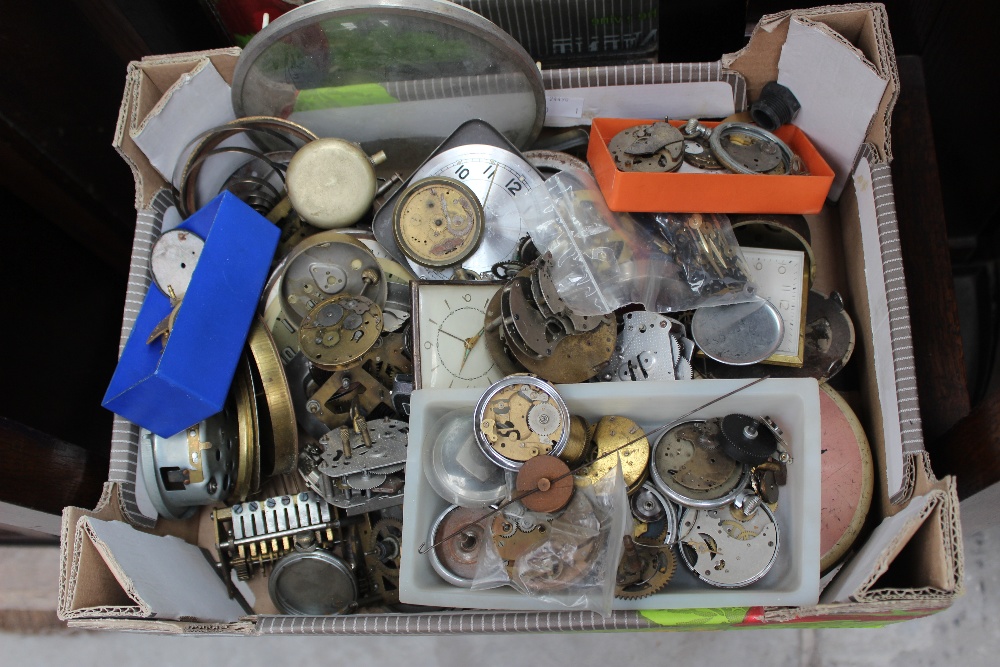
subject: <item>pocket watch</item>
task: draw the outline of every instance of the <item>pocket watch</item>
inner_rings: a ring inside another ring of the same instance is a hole
[[[420,165],[400,190],[393,194],[377,212],[373,221],[373,232],[376,238],[394,258],[410,267],[419,278],[427,280],[446,280],[454,274],[453,268],[425,266],[407,256],[396,242],[394,215],[397,205],[409,186],[424,178],[434,177],[455,179],[475,194],[484,212],[483,231],[477,249],[461,262],[462,268],[481,274],[489,274],[495,264],[514,258],[520,240],[527,234],[522,215],[531,205],[532,192],[544,188],[544,178],[504,136],[486,122],[473,119],[462,124]]]
[[[503,377],[503,372],[497,367],[487,349],[484,334],[487,305],[503,284],[477,281],[413,281],[411,285],[413,309],[413,343],[414,373],[417,388],[453,388],[486,387]]]

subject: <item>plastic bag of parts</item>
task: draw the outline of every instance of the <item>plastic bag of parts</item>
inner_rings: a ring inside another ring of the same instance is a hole
[[[567,609],[592,611],[605,616],[611,613],[618,566],[623,550],[623,537],[628,517],[628,502],[620,465],[615,466],[594,484],[577,479],[574,494],[566,508],[555,514],[544,514],[527,511],[517,502],[492,520],[490,539],[479,562],[472,590],[484,590],[508,584],[525,595]]]
[[[671,299],[678,299],[683,305],[672,310],[687,310],[701,307],[750,302],[755,300],[756,289],[751,279],[747,264],[727,216],[722,214],[674,213],[635,214],[635,218],[643,227],[655,230],[662,238],[653,240],[658,250],[668,255],[671,263],[676,267],[676,275],[687,286],[667,296]],[[669,293],[674,288],[671,283],[663,283]],[[650,276],[650,287],[655,281],[655,277]]]
[[[524,222],[536,247],[553,255],[552,277],[559,294],[573,311],[581,315],[604,315],[631,303],[642,304],[647,311],[665,313],[704,307],[750,301],[755,291],[727,216],[707,214],[658,214],[641,217],[610,211],[593,176],[582,170],[570,167],[550,177],[525,211]]]

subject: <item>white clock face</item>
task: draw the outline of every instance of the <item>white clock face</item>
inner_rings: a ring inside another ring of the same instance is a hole
[[[758,289],[758,294],[776,307],[784,324],[784,334],[780,346],[768,361],[772,363],[802,364],[804,350],[804,340],[802,334],[807,294],[805,268],[805,254],[801,251],[743,247],[742,251]]]
[[[542,186],[544,180],[529,163],[514,153],[489,145],[472,144],[447,150],[433,157],[412,176],[411,183],[425,177],[442,176],[456,179],[468,186],[477,196],[484,211],[484,231],[477,250],[460,263],[463,268],[481,273],[489,273],[495,264],[513,258],[519,239],[527,233],[522,220],[522,213],[528,206],[533,190]],[[413,271],[422,278],[439,280],[449,278],[452,269],[433,269],[412,263]]]
[[[484,337],[486,306],[501,285],[486,283],[475,284],[450,282],[445,284],[415,283],[415,318],[417,325],[414,335],[415,360],[421,388],[453,388],[486,387],[504,376],[489,355]]]

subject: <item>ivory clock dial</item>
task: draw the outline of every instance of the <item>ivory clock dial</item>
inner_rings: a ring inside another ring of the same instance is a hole
[[[503,377],[503,373],[494,363],[487,349],[484,331],[487,305],[501,285],[497,283],[459,281],[427,282],[413,281],[412,286],[414,313],[414,356],[415,374],[418,388],[453,388],[486,387]]]
[[[804,327],[808,279],[804,252],[797,250],[785,250],[743,247],[742,252],[758,289],[758,294],[775,306],[784,324],[784,335],[776,351],[762,363],[801,366],[804,359]]]

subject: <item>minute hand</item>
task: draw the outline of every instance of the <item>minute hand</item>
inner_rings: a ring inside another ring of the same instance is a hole
[[[484,332],[485,327],[474,336],[464,341],[465,350],[462,362],[459,369],[460,374],[472,350]]]

